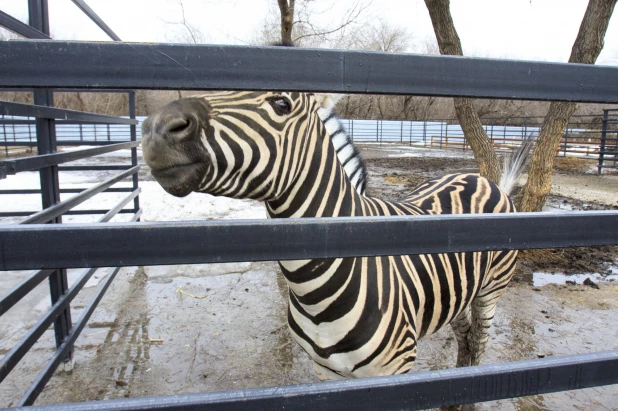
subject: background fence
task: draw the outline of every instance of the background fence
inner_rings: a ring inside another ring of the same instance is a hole
[[[382,144],[395,143],[444,149],[460,149],[466,152],[470,147],[462,130],[456,119],[439,119],[423,121],[408,120],[340,119],[346,131],[356,143],[378,143]],[[617,169],[618,153],[618,110],[606,110],[596,116],[572,116],[556,152],[556,156],[572,156],[596,162],[599,174],[605,169]],[[81,122],[57,121],[56,126],[57,142],[63,145],[96,145],[130,140],[130,132],[127,126],[108,124],[90,124]],[[483,126],[495,149],[499,151],[509,150],[519,145],[525,136],[538,137],[544,117],[515,117],[507,119],[483,119]],[[36,146],[34,119],[25,117],[0,116],[0,145],[4,145],[5,155],[9,154],[10,146]],[[137,140],[141,139],[141,124],[146,117],[138,117]]]

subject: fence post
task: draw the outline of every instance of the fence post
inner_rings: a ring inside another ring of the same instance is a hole
[[[445,126],[445,148],[448,148],[448,138],[449,140],[448,131],[448,123],[446,123]]]
[[[107,133],[108,141],[111,141],[110,130],[110,124],[107,124]]]
[[[413,126],[414,122],[410,120],[409,122],[410,124],[409,140],[409,144],[411,147],[412,143]]]
[[[600,175],[602,172],[604,158],[604,154],[606,142],[607,134],[608,116],[608,112],[607,108],[604,112],[602,125],[602,129],[600,146],[598,162],[598,174]]]
[[[569,132],[568,123],[565,131],[564,140],[565,138],[564,144],[563,157],[566,157],[567,153],[567,149],[569,134]]]
[[[506,118],[503,122],[503,144],[507,143],[506,142],[506,130],[507,132]]]
[[[350,133],[350,137],[353,142],[354,140],[354,119],[349,119],[348,122]]]
[[[58,166],[50,166],[39,169],[42,206],[44,210],[60,201]],[[55,119],[35,118],[38,155],[52,153],[57,151]],[[28,0],[29,25],[49,35],[48,5],[46,0]],[[67,269],[57,269],[49,276],[49,282],[52,306],[62,297],[68,289]],[[70,305],[55,319],[54,324],[56,347],[60,347],[68,335],[72,325]],[[34,104],[53,107],[53,91],[48,89],[41,89],[33,92]],[[67,372],[73,368],[73,346],[64,359],[64,368]],[[62,216],[53,219],[50,223],[62,223]]]
[[[3,131],[5,146],[5,155],[7,158],[9,154],[8,152],[8,148],[6,132],[6,126],[3,122]]]
[[[379,142],[379,120],[376,120],[376,142]]]
[[[135,98],[135,91],[132,90],[128,92],[129,116],[132,120],[136,118]],[[132,146],[131,151],[131,161],[132,167],[138,166],[137,153],[137,148]],[[137,136],[136,125],[131,124],[130,127],[130,137],[131,141],[137,141]],[[139,176],[137,172],[132,175],[132,187],[134,191],[138,189],[138,180]],[[139,200],[139,196],[136,196],[133,201],[134,203],[134,213],[138,212],[140,208]]]
[[[79,127],[80,141],[83,141],[83,126],[80,122]]]
[[[493,136],[494,124],[494,120],[492,117],[491,126],[491,131],[490,138],[490,142],[493,142]]]
[[[443,124],[445,123],[441,122],[440,125],[440,144],[439,146],[441,150],[442,148],[443,131]]]
[[[424,120],[423,127],[423,139],[424,147],[428,146],[427,145],[426,142],[427,132],[426,134],[427,128],[427,122],[428,121]]]
[[[404,142],[403,141],[403,120],[401,120],[400,125],[400,143]]]

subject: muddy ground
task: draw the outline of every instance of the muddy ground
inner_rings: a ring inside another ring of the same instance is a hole
[[[174,394],[317,382],[311,361],[291,338],[286,324],[287,288],[275,262],[230,264],[186,265],[167,267],[129,267],[121,270],[76,345],[75,364],[72,372],[57,371],[36,404]],[[550,356],[618,349],[618,328],[615,323],[618,313],[617,257],[615,247],[547,251],[536,255],[530,252],[524,256],[516,278],[500,301],[490,336],[486,364]],[[401,198],[422,180],[444,173],[475,171],[473,159],[453,152],[414,153],[415,157],[402,157],[411,153],[405,148],[362,146],[370,173],[369,193],[389,199]],[[560,173],[555,178],[560,188],[550,200],[550,210],[559,212],[573,209],[612,208],[618,206],[618,176],[599,178],[586,170],[565,175],[576,182],[562,182]],[[618,408],[618,386],[612,386],[479,404],[476,409],[525,410],[605,410]],[[0,386],[0,406],[10,406],[16,402],[54,350],[51,329]],[[450,330],[446,328],[419,342],[419,358],[412,372],[454,367],[457,346]],[[23,302],[23,308],[2,318],[18,318],[14,326],[1,326],[4,337],[0,337],[0,354],[6,353],[34,321],[31,311],[41,310],[39,300],[45,292],[43,288]],[[96,289],[91,287],[84,290],[73,305],[74,320]],[[203,201],[207,208],[211,203],[198,197],[175,199],[168,208],[181,207],[182,201]],[[236,214],[244,208],[259,212],[259,204],[242,203]],[[166,213],[148,216],[147,221],[166,219]],[[186,212],[182,219],[208,218]],[[583,285],[585,278],[591,278],[599,288]],[[147,197],[143,197],[141,206],[148,208]],[[139,178],[151,179],[146,172]]]

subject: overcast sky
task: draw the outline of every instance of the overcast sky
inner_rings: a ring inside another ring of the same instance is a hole
[[[451,0],[452,15],[466,55],[486,57],[566,62],[586,8],[588,0]],[[208,43],[223,44],[248,44],[255,38],[268,14],[278,13],[276,0],[183,0],[187,21],[203,33]],[[138,42],[165,42],[173,39],[178,26],[168,23],[181,21],[181,10],[176,0],[85,0],[122,40]],[[415,46],[435,39],[428,14],[423,0],[374,0],[364,17],[368,21],[381,18],[392,26],[405,27]],[[110,39],[69,0],[49,0],[51,33],[56,39],[105,41]],[[357,0],[338,0],[333,7],[333,0],[314,0],[313,4],[324,12],[314,17],[322,25],[336,25],[344,11]],[[605,41],[605,47],[597,63],[618,65],[618,19],[615,15],[610,22]],[[27,22],[27,0],[0,0],[0,10]]]

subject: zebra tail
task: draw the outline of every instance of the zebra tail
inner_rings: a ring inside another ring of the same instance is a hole
[[[509,195],[523,173],[529,161],[534,143],[534,138],[531,132],[527,137],[524,138],[521,145],[513,150],[504,157],[503,171],[499,185],[500,188]]]

